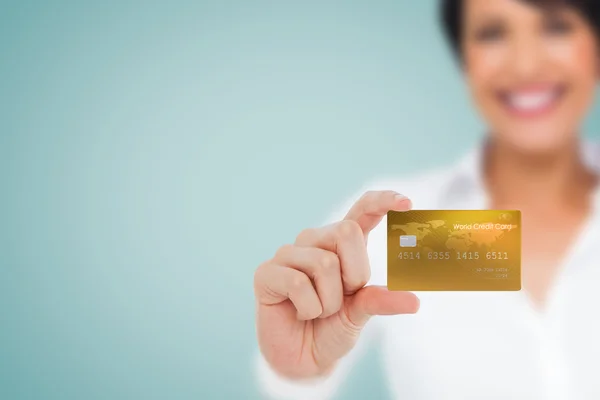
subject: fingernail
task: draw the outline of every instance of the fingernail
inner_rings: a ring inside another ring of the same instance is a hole
[[[404,207],[401,209],[406,211],[411,209],[412,207],[412,201],[405,196],[401,195],[397,195],[395,198],[398,203],[402,202]]]
[[[419,297],[415,297],[416,305],[415,303],[414,313],[417,313],[420,309],[420,299]]]

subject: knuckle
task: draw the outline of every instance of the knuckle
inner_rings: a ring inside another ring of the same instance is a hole
[[[344,280],[350,287],[355,288],[359,288],[363,287],[369,282],[370,278],[370,271],[368,270],[364,270],[358,272],[351,277],[350,277]]]
[[[319,261],[320,268],[324,273],[335,272],[333,271],[339,270],[339,261],[338,257],[334,254],[329,252],[321,256],[320,263]]]
[[[254,283],[257,284],[261,279],[264,274],[264,270],[267,264],[267,262],[264,262],[257,267],[254,272]]]
[[[292,278],[290,282],[290,291],[300,291],[304,289],[309,282],[309,278],[304,274],[303,273],[299,273]]]
[[[269,262],[264,262],[257,267],[254,272],[253,287],[256,298],[257,296],[258,298],[260,293],[267,283],[268,279],[268,272]]]
[[[286,259],[293,250],[294,246],[290,244],[286,244],[277,249],[277,250],[274,258],[278,260]]]
[[[315,235],[315,229],[313,228],[308,228],[301,231],[296,238],[296,243],[299,243],[306,242]]]
[[[345,220],[340,222],[338,226],[338,232],[339,236],[343,239],[354,238],[360,236],[362,233],[360,226],[356,221],[350,220]]]
[[[378,192],[373,190],[369,190],[365,192],[364,193],[361,198],[361,202],[364,203],[368,203],[374,200],[374,199],[377,195]]]

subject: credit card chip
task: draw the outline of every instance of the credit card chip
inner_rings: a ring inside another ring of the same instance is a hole
[[[416,247],[417,245],[417,237],[414,235],[401,235],[400,238],[400,247]]]

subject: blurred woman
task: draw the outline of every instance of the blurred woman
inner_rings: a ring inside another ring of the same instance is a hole
[[[379,344],[392,394],[399,399],[600,399],[600,380],[595,378],[600,368],[600,327],[595,306],[600,303],[600,252],[600,224],[597,179],[600,168],[600,153],[597,147],[583,142],[579,131],[593,101],[600,67],[600,5],[594,0],[444,0],[441,5],[445,31],[462,69],[476,107],[490,127],[481,146],[455,165],[406,180],[376,182],[333,217],[327,226],[301,231],[295,243],[282,246],[273,257],[258,267],[255,276],[258,340],[261,352],[257,369],[265,391],[274,398],[307,399],[330,398],[368,341]],[[416,209],[481,209],[522,210],[522,292],[423,292],[418,294],[386,290],[386,229],[381,222],[389,210],[402,211]]]

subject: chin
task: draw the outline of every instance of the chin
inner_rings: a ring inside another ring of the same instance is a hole
[[[500,140],[508,147],[512,148],[518,152],[532,155],[549,155],[559,153],[572,145],[576,137],[566,137],[563,135],[555,135],[548,134],[547,130],[544,134],[536,134],[530,131],[528,132],[523,132],[517,136],[501,138]]]

